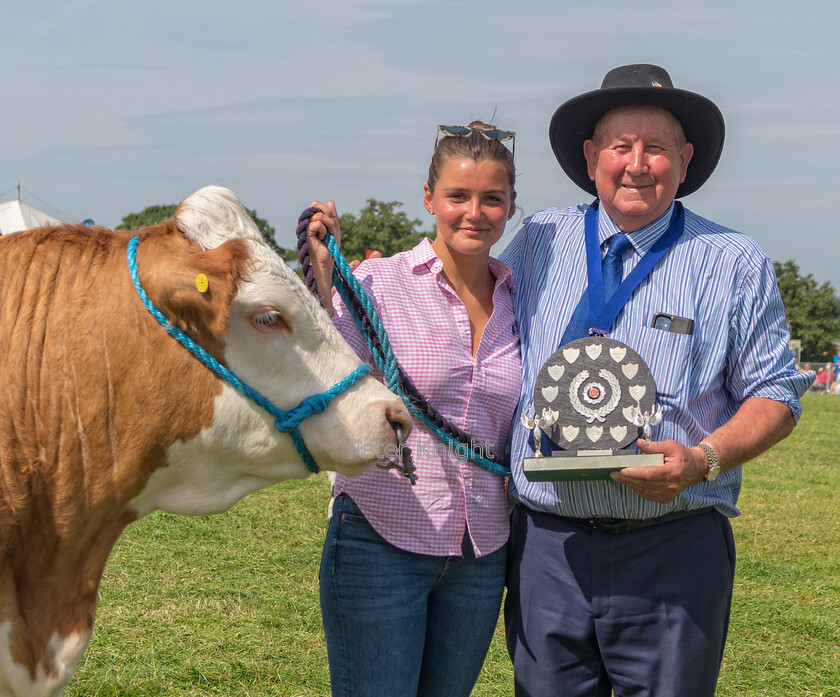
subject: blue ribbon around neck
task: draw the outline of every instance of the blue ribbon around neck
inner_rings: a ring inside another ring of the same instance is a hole
[[[684,229],[684,210],[681,202],[675,202],[674,208],[668,228],[640,260],[618,287],[610,300],[605,303],[602,273],[602,261],[600,247],[598,240],[598,224],[599,206],[591,205],[585,214],[584,225],[588,283],[588,298],[590,317],[590,334],[608,335],[611,327],[634,291],[649,274],[657,263],[677,241]]]

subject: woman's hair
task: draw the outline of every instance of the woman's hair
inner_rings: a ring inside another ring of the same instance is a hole
[[[451,158],[489,161],[496,162],[503,166],[507,172],[511,189],[515,196],[515,166],[512,153],[501,141],[487,138],[475,131],[466,136],[444,136],[438,142],[430,163],[427,184],[430,190],[434,191],[442,167],[445,161]],[[479,121],[474,121],[469,124],[470,128],[489,129],[497,128]]]

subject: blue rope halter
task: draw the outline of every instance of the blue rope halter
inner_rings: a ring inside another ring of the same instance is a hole
[[[307,397],[300,405],[287,412],[282,411],[259,393],[241,380],[231,371],[221,364],[210,354],[181,329],[173,325],[151,301],[140,283],[137,266],[136,252],[140,237],[135,236],[128,242],[127,257],[130,274],[135,288],[143,304],[163,328],[195,357],[218,376],[266,411],[275,419],[275,426],[280,433],[290,433],[296,448],[308,470],[313,473],[319,473],[319,468],[308,450],[298,428],[302,421],[310,416],[324,411],[332,400],[353,385],[370,372],[370,365],[361,365],[348,376],[325,392]]]

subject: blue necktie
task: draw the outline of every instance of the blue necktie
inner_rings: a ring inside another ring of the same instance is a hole
[[[622,281],[623,275],[622,257],[624,252],[633,245],[624,233],[616,233],[608,239],[608,251],[602,261],[602,275],[604,291],[604,302],[608,302]],[[581,298],[571,317],[560,343],[561,346],[575,340],[589,335],[590,317],[587,286],[583,291]]]

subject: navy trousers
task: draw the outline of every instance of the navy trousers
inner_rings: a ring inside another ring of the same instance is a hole
[[[616,697],[714,697],[729,621],[735,565],[734,539],[728,519],[714,511],[616,535],[594,530],[582,523],[516,506],[512,515],[505,617],[508,649],[515,671],[516,697],[609,697],[613,690]]]

